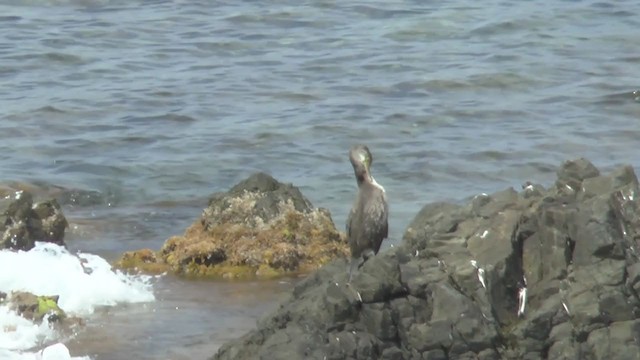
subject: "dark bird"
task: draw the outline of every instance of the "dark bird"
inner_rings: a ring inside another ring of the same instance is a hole
[[[376,182],[370,172],[370,167],[372,163],[372,156],[367,146],[363,145],[357,145],[350,149],[349,158],[353,167],[359,190],[348,218],[346,228],[352,257],[349,272],[349,283],[351,279],[353,270],[360,267],[368,258],[378,253],[382,242],[388,235],[388,205],[384,188]]]

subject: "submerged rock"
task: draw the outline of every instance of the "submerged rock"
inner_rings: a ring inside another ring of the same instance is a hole
[[[53,200],[42,201],[34,204],[32,194],[26,191],[16,191],[13,195],[0,199],[0,229],[2,236],[0,240],[0,249],[8,248],[19,250],[29,250],[34,247],[36,241],[51,242],[60,245],[64,245],[64,233],[68,224],[57,201]]]
[[[146,250],[126,253],[117,265],[123,268],[135,268],[155,272],[165,267],[178,274],[190,276],[206,276],[232,278],[243,277],[270,277],[313,270],[333,259],[348,254],[348,247],[344,238],[336,229],[327,210],[314,208],[298,189],[290,184],[282,184],[267,174],[258,173],[241,182],[227,192],[214,194],[199,220],[190,226],[182,236],[175,236],[167,240],[158,254]]]
[[[549,189],[528,183],[520,193],[510,189],[490,195],[479,195],[466,206],[438,203],[425,206],[411,223],[400,246],[388,250],[366,262],[355,276],[350,286],[346,285],[346,264],[343,259],[327,265],[298,284],[288,300],[274,313],[261,320],[255,330],[221,347],[214,359],[512,359],[640,359],[640,265],[638,250],[640,235],[640,190],[632,167],[623,167],[604,177],[587,159],[566,162],[559,170],[557,183]]]

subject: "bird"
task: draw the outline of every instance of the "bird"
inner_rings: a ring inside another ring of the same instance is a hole
[[[383,241],[388,235],[388,204],[385,189],[377,183],[371,174],[370,169],[373,159],[368,147],[361,144],[350,147],[349,158],[353,167],[358,187],[358,191],[346,223],[346,229],[351,255],[348,283],[350,283],[354,270],[366,262],[368,258],[377,254]]]

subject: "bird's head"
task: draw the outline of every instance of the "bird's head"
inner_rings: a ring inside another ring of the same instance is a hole
[[[367,146],[365,145],[354,145],[350,150],[349,157],[359,184],[367,177],[369,176],[370,167],[372,163],[372,156]]]

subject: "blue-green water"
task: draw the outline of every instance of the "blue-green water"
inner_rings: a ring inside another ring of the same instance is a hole
[[[481,192],[491,192],[529,180],[549,185],[560,162],[567,159],[586,156],[604,171],[622,163],[640,166],[640,103],[632,92],[640,88],[640,3],[633,1],[428,2],[422,1],[156,1],[26,0],[21,2],[0,0],[0,182],[36,184],[45,193],[56,187],[96,191],[95,199],[84,205],[68,202],[63,208],[71,223],[67,238],[70,247],[112,258],[122,251],[143,247],[159,248],[168,236],[179,233],[198,217],[210,193],[225,190],[258,169],[299,186],[315,205],[328,208],[341,229],[356,188],[347,154],[350,144],[367,143],[374,155],[373,174],[386,189],[391,203],[391,241],[398,241],[411,217],[426,203],[439,200],[457,201]],[[126,342],[121,353],[79,345],[80,354],[98,354],[98,359],[115,359],[134,352],[137,358],[157,358],[164,347],[182,355],[197,347],[197,357],[219,345],[214,324],[223,307],[210,312],[211,319],[182,325],[141,340]],[[181,297],[171,297],[159,306],[155,321],[170,323],[179,315],[161,309],[179,306]],[[206,297],[192,303],[193,313],[201,314],[212,300]],[[170,293],[185,285],[168,280],[158,285]],[[108,319],[118,331],[138,331]],[[220,284],[208,284],[218,296]],[[256,310],[243,313],[252,320]]]

